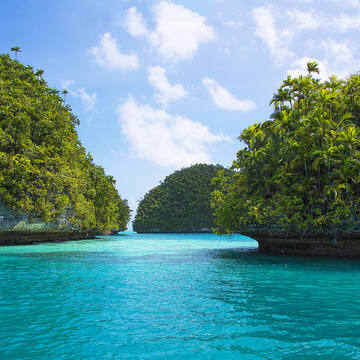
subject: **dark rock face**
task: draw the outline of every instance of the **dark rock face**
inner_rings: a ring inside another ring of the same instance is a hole
[[[10,231],[6,232],[0,231],[0,245],[23,245],[39,243],[44,242],[50,242],[63,241],[76,240],[91,239],[95,238],[95,233],[88,232],[72,231],[61,230],[57,231],[46,231],[30,232]]]
[[[253,228],[249,228],[239,233],[250,237],[257,241],[259,245],[259,251],[272,254],[306,255],[313,256],[330,256],[347,257],[360,258],[360,231],[356,229],[336,233],[314,232],[311,236],[303,237],[296,233],[287,232],[282,232],[278,229],[274,229],[267,231],[265,229]]]
[[[41,242],[85,239],[94,238],[96,234],[90,231],[83,231],[73,227],[65,221],[60,219],[58,222],[50,223],[43,222],[26,214],[19,213],[9,208],[0,201],[0,245],[12,245],[29,244]]]
[[[211,229],[208,227],[204,227],[200,229],[187,230],[171,231],[163,231],[158,228],[151,229],[147,231],[142,232],[140,231],[137,232],[141,234],[152,233],[154,234],[159,233],[212,233]]]
[[[266,253],[277,254],[307,255],[322,256],[329,256],[352,257],[360,258],[360,237],[355,240],[339,239],[335,242],[332,240],[324,238],[309,238],[287,239],[265,238],[254,238],[259,244],[259,250]]]

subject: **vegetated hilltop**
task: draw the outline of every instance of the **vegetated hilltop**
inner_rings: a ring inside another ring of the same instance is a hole
[[[219,165],[198,164],[193,166],[176,171],[172,174],[166,177],[164,181],[158,186],[149,191],[144,197],[139,204],[136,216],[133,225],[134,231],[142,233],[151,232],[192,232],[209,231],[213,225],[213,212],[210,205],[211,188],[210,184],[212,179],[222,167]]]
[[[222,232],[238,232],[253,235],[255,239],[276,238],[327,238],[335,246],[340,238],[360,237],[360,75],[353,75],[344,80],[333,76],[323,83],[311,75],[319,71],[317,62],[308,63],[308,75],[295,78],[287,77],[270,102],[275,106],[271,121],[252,125],[241,133],[239,138],[247,147],[237,152],[237,157],[232,166],[234,173],[222,173],[216,180],[217,189],[212,194],[213,204],[216,210],[216,221]],[[283,251],[289,250],[290,245],[284,245]]]
[[[97,233],[108,233],[116,229],[125,230],[129,217],[129,208],[126,201],[122,200],[114,186],[115,180],[110,176],[106,175],[103,168],[94,164],[91,155],[87,154],[80,142],[75,127],[80,123],[57,90],[50,88],[42,77],[43,70],[38,70],[35,75],[32,66],[25,66],[8,55],[0,55],[0,200],[12,209],[43,221],[61,223],[73,229],[84,230],[91,230]]]

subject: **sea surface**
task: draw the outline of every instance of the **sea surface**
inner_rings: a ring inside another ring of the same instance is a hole
[[[154,359],[238,359],[242,360],[279,359],[360,359],[360,260],[352,260],[262,255],[256,251],[257,243],[245,236],[219,237],[212,234],[180,234],[142,235],[128,233],[120,235],[89,240],[26,246],[0,247],[0,359],[4,360]]]

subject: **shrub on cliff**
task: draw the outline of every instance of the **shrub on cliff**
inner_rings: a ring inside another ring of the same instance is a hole
[[[158,186],[149,191],[140,202],[133,226],[134,231],[141,232],[147,232],[156,229],[163,232],[180,232],[195,231],[204,228],[211,228],[213,225],[213,212],[210,206],[211,180],[221,168],[220,166],[202,164],[198,164],[193,166],[176,171],[172,174],[166,177],[164,181]]]
[[[286,232],[295,233],[299,236],[309,236],[317,232],[329,232],[335,234],[339,231],[347,230],[359,224],[360,212],[360,75],[354,75],[343,81],[334,76],[322,83],[311,74],[318,71],[317,63],[308,63],[309,75],[295,78],[288,77],[273,97],[270,103],[275,105],[271,120],[252,125],[241,133],[239,139],[245,144],[245,148],[238,151],[237,157],[232,166],[233,174],[220,173],[216,180],[217,189],[211,194],[216,213],[216,223],[221,226],[222,232],[240,232],[250,226],[271,230],[274,226]]]
[[[91,155],[87,154],[84,148],[79,141],[75,127],[79,122],[69,105],[65,105],[57,90],[51,89],[39,74],[35,74],[32,67],[24,65],[6,55],[0,55],[0,199],[13,209],[24,212],[48,222],[66,220],[76,228],[108,233],[113,229],[125,229],[129,218],[129,210],[126,201],[122,200],[114,186],[115,180],[110,176],[106,175],[103,168],[94,164]]]

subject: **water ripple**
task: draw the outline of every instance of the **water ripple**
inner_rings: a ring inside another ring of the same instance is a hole
[[[230,239],[207,235],[129,235],[98,240],[0,248],[0,358],[28,360],[115,359],[235,359],[257,360],[262,359],[360,359],[360,300],[358,293],[360,282],[360,262],[334,259],[270,256],[264,256],[255,251],[256,245],[252,240],[240,236]]]

